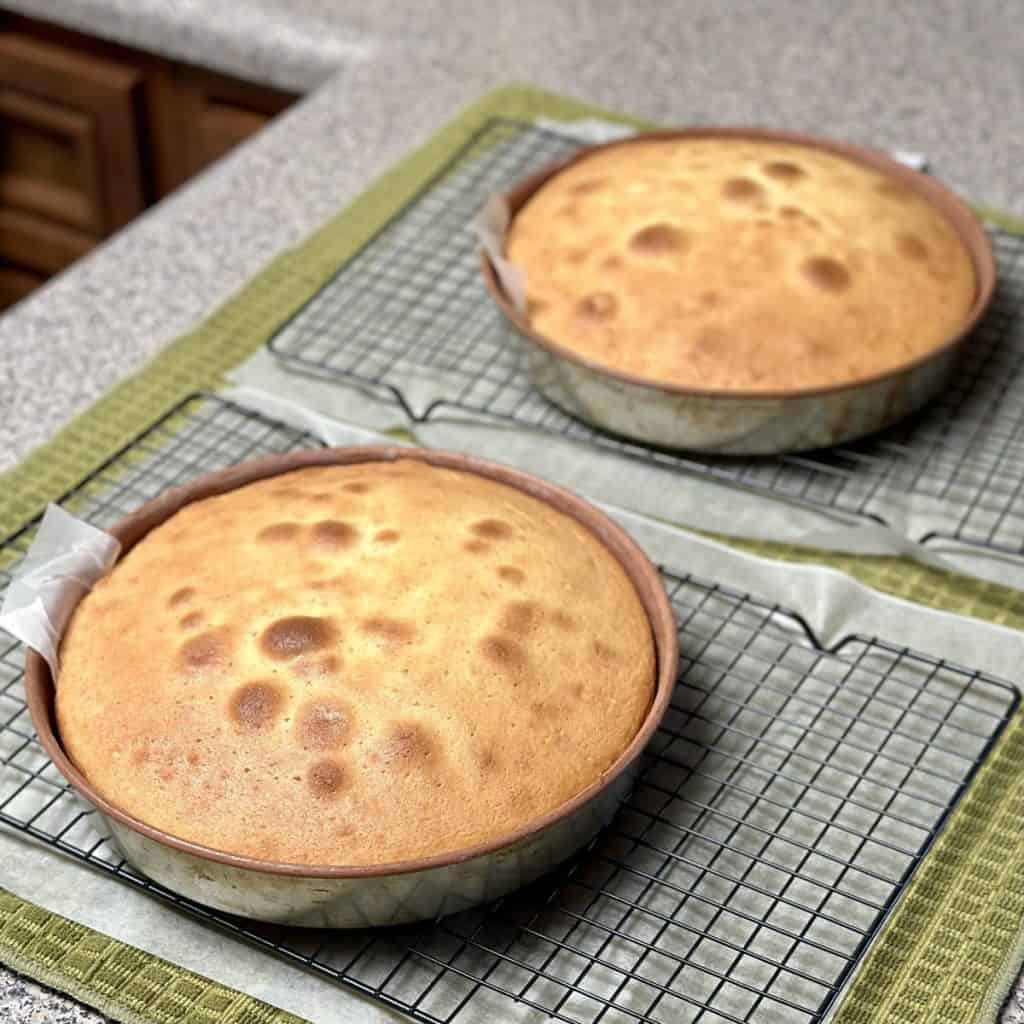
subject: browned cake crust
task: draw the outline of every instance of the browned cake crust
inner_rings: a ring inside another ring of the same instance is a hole
[[[506,256],[525,271],[530,325],[541,335],[600,365],[654,382],[687,388],[744,392],[800,390],[851,383],[899,367],[935,349],[956,334],[975,298],[976,279],[969,253],[945,217],[925,199],[876,170],[819,149],[787,143],[734,139],[697,138],[632,142],[597,151],[550,178],[513,218],[506,242]]]
[[[298,470],[188,505],[135,546],[77,607],[65,635],[55,702],[60,736],[74,763],[105,798],[149,825],[222,851],[291,863],[329,865],[376,865],[448,852],[500,838],[562,804],[599,778],[636,735],[653,698],[655,666],[650,626],[634,589],[617,560],[581,524],[533,497],[477,475],[401,460]]]

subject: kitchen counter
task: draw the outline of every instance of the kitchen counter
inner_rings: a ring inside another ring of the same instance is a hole
[[[60,993],[49,990],[0,966],[0,1018],[9,1024],[103,1024],[110,1019]]]
[[[409,5],[390,0],[363,7],[330,0],[260,0],[232,6],[201,0],[64,0],[57,11],[47,0],[0,0],[3,7],[164,55],[309,95],[267,128],[0,319],[0,469],[11,465],[173,338],[197,323],[281,251],[298,242],[405,152],[431,135],[457,109],[494,86],[519,81],[664,122],[727,122],[778,125],[928,154],[933,171],[972,198],[1024,215],[1024,134],[1012,131],[1014,119],[1024,107],[1024,77],[1020,73],[1016,4],[1011,0],[937,0],[925,6],[885,0],[757,3],[752,0],[637,5],[449,0]],[[0,970],[0,1007],[18,991],[5,1020],[34,1021],[36,995],[13,976]]]

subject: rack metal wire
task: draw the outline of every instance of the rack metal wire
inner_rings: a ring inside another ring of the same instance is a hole
[[[271,338],[268,348],[289,367],[333,380],[348,381],[399,403],[415,422],[460,412],[562,436],[676,470],[811,507],[878,522],[888,522],[887,494],[913,495],[938,525],[914,541],[949,540],[1024,556],[1024,259],[1024,237],[996,230],[993,235],[1000,285],[991,309],[965,349],[952,386],[924,412],[878,436],[818,453],[758,459],[710,459],[642,446],[599,432],[561,412],[531,387],[520,344],[487,295],[480,280],[476,242],[468,225],[485,198],[534,170],[579,148],[578,141],[537,125],[497,119],[487,123],[420,191]],[[421,398],[427,380],[434,389],[418,402],[411,397],[410,380]]]
[[[530,887],[482,908],[414,927],[321,933],[259,925],[212,911],[153,884],[129,867],[56,772],[34,737],[22,690],[23,648],[11,641],[0,643],[0,821],[294,964],[363,992],[422,1021],[438,1024],[484,1019],[622,1024],[635,1021],[759,1024],[817,1022],[824,1016],[1019,703],[1015,686],[876,638],[852,636],[826,651],[800,616],[705,580],[663,571],[677,617],[683,662],[670,710],[647,751],[638,785],[616,819],[582,854]],[[62,498],[64,507],[102,527],[173,484],[252,456],[317,444],[313,437],[218,398],[197,396],[177,408]],[[35,521],[0,545],[1,585],[6,586],[35,530]]]

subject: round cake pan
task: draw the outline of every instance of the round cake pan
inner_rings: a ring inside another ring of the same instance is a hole
[[[452,913],[496,898],[537,878],[584,846],[612,818],[633,784],[641,753],[664,716],[675,682],[679,654],[673,613],[659,575],[640,548],[617,524],[581,498],[532,476],[502,466],[462,455],[395,447],[320,448],[255,460],[198,478],[147,503],[109,530],[122,543],[122,554],[185,505],[269,477],[304,467],[411,459],[479,475],[519,489],[571,516],[589,530],[622,566],[634,586],[650,622],[656,653],[656,679],[652,703],[637,736],[599,780],[548,814],[495,841],[433,857],[374,866],[288,864],[240,856],[195,844],[150,826],[119,809],[97,792],[78,770],[61,745],[54,708],[55,685],[46,661],[32,649],[27,652],[25,679],[27,701],[38,738],[57,768],[104,822],[113,841],[129,864],[164,887],[199,903],[237,915],[273,922],[318,927],[357,927],[403,923]]]
[[[558,172],[600,150],[653,140],[721,138],[790,143],[827,151],[882,172],[926,199],[945,216],[965,246],[974,265],[976,288],[974,301],[957,331],[927,354],[892,371],[835,386],[783,391],[720,391],[663,384],[600,365],[535,332],[506,293],[486,252],[480,252],[484,283],[500,310],[526,341],[530,376],[538,391],[569,414],[603,430],[647,444],[711,454],[761,455],[828,447],[881,430],[922,407],[946,386],[960,348],[986,308],[995,287],[995,269],[990,240],[970,208],[941,183],[876,151],[841,142],[801,134],[739,127],[706,127],[644,134],[584,149],[525,178],[504,195],[512,219],[537,190]]]

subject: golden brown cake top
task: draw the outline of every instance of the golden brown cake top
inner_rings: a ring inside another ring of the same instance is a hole
[[[651,629],[636,592],[619,563],[585,527],[540,500],[481,476],[405,460],[298,470],[188,505],[136,545],[77,607],[64,638],[57,690],[58,726],[65,749],[89,781],[111,802],[149,825],[219,850],[295,864],[374,865],[450,852],[502,837],[562,804],[600,777],[634,738],[652,702],[655,670]]]
[[[879,171],[811,146],[738,139],[698,139],[630,142],[595,152],[547,180],[514,217],[506,240],[506,256],[525,271],[529,322],[539,334],[610,369],[684,388],[754,391],[807,389],[853,382],[898,367],[936,348],[954,335],[974,301],[977,281],[969,254],[947,219],[927,200]]]

